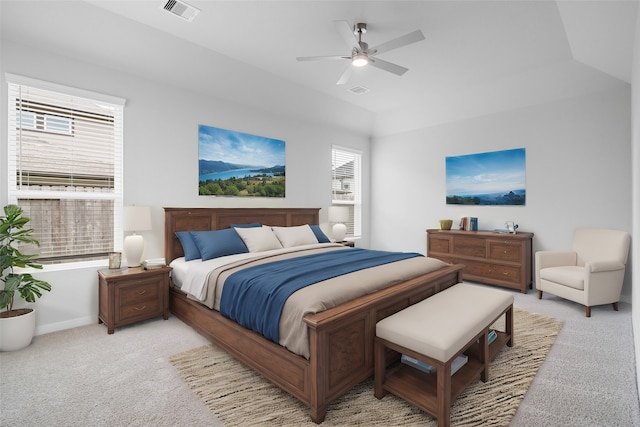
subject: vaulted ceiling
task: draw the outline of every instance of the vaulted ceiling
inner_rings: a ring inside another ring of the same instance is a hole
[[[237,1],[186,1],[201,11],[191,23],[161,9],[167,0],[112,1],[90,0],[83,2],[44,2],[38,7],[28,7],[22,2],[2,1],[3,35],[75,54],[89,60],[101,61],[110,56],[111,64],[158,79],[173,79],[174,83],[206,91],[209,85],[229,91],[225,96],[239,98],[252,94],[251,103],[267,102],[275,96],[299,105],[318,96],[355,107],[373,135],[391,133],[550,101],[629,84],[631,80],[632,55],[638,1]],[[410,69],[401,77],[369,66],[355,70],[346,85],[335,84],[349,64],[349,60],[298,62],[296,56],[349,55],[349,47],[335,29],[335,20],[368,23],[368,32],[362,37],[371,47],[419,29],[426,39],[382,54],[378,57]],[[353,94],[353,87],[368,89],[364,94]]]

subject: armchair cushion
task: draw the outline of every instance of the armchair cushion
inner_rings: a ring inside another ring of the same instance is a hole
[[[540,278],[551,282],[558,283],[580,290],[584,290],[584,286],[586,270],[584,267],[576,266],[561,266],[559,267],[555,267],[545,268],[540,270]]]
[[[573,266],[577,265],[577,253],[572,251],[538,251],[535,255],[536,266],[541,269],[549,267],[564,266]]]
[[[594,273],[597,272],[603,272],[621,270],[625,268],[625,265],[617,261],[591,261],[593,262],[586,263],[585,266],[589,271]]]

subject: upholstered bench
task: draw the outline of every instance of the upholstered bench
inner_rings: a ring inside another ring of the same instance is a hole
[[[450,406],[458,395],[479,376],[485,383],[488,379],[488,363],[505,344],[513,346],[513,296],[509,292],[465,283],[459,283],[433,296],[379,321],[376,326],[375,353],[375,395],[379,400],[388,392],[404,399],[437,419],[439,427],[450,426]],[[399,353],[435,367],[435,373],[428,373],[405,364],[394,365]],[[497,331],[497,337],[489,346],[488,339],[490,327],[505,314],[505,332]],[[463,353],[469,360],[452,376],[452,364]]]

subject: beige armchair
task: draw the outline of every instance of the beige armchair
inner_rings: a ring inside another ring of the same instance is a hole
[[[582,228],[575,231],[573,241],[573,251],[540,251],[535,253],[535,279],[538,292],[538,299],[542,299],[543,291],[584,305],[586,317],[590,317],[592,306],[612,303],[614,310],[618,311],[618,303],[620,298],[630,243],[630,235],[624,231],[594,228]]]

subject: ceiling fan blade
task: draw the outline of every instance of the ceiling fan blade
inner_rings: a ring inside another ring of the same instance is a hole
[[[396,38],[381,44],[375,47],[370,49],[371,52],[375,51],[375,54],[379,54],[385,52],[413,43],[424,40],[426,38],[420,30],[416,30],[403,36]]]
[[[322,56],[300,57],[296,57],[297,61],[307,61],[326,60],[332,60],[347,59],[351,60],[351,56],[345,56],[336,55],[332,56]]]
[[[336,83],[336,85],[340,85],[344,84],[348,81],[351,76],[353,68],[350,64],[347,68]]]
[[[341,20],[343,21],[334,21],[334,26],[349,48],[350,50],[354,48],[359,46],[359,42],[357,36],[355,35],[351,26],[347,21]]]
[[[382,60],[378,58],[374,58],[370,57],[369,60],[371,66],[390,72],[399,76],[402,76],[409,69],[404,67],[397,65],[387,61]]]

